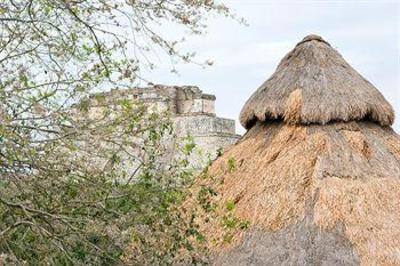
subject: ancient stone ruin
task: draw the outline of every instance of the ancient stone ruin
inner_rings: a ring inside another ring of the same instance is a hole
[[[193,139],[196,147],[190,158],[190,160],[194,167],[200,169],[207,164],[210,159],[214,159],[218,153],[236,142],[241,137],[235,131],[235,121],[231,119],[217,117],[215,111],[215,104],[216,96],[204,93],[197,86],[173,86],[155,85],[150,87],[126,89],[115,89],[103,94],[107,99],[120,100],[120,99],[137,100],[143,103],[147,108],[149,112],[166,113],[170,116],[174,127],[175,139],[166,139],[166,142],[171,142],[169,154],[173,156],[179,151],[173,150],[177,146],[172,144],[183,139],[190,135]]]
[[[169,111],[173,120],[175,131],[178,137],[184,137],[189,134],[194,137],[195,142],[204,154],[210,154],[213,158],[218,150],[226,148],[237,141],[240,136],[235,133],[235,121],[231,119],[217,117],[215,111],[215,104],[216,96],[203,93],[198,87],[192,86],[185,86],[181,87],[175,86],[158,86],[148,88],[143,88],[132,90],[133,94],[140,99],[147,105],[151,111],[159,111],[157,112]]]

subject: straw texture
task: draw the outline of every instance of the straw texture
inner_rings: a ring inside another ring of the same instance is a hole
[[[239,142],[212,163],[205,178],[198,179],[183,210],[197,209],[201,213],[197,218],[200,224],[199,230],[210,240],[214,265],[363,265],[400,265],[400,137],[390,127],[394,118],[393,108],[374,87],[347,64],[339,54],[319,36],[311,35],[298,44],[282,61],[274,75],[248,100],[241,113],[241,122],[249,129]],[[206,191],[212,196],[204,197]]]
[[[389,128],[383,128],[371,122],[356,122],[309,126],[299,125],[286,125],[282,123],[273,122],[269,124],[258,123],[245,135],[241,141],[213,163],[209,170],[211,178],[199,181],[199,187],[210,186],[217,192],[216,202],[216,211],[211,215],[203,214],[209,222],[204,225],[204,233],[214,242],[217,255],[215,259],[217,265],[241,265],[230,262],[235,260],[252,264],[248,260],[259,260],[261,264],[274,258],[270,265],[310,265],[310,259],[317,265],[337,261],[337,265],[389,265],[400,265],[400,137]],[[239,230],[235,232],[232,243],[226,244],[222,240],[225,231],[220,218],[226,215],[225,202],[235,201],[234,215],[239,219],[248,221],[251,226],[249,233]],[[303,251],[304,263],[298,261],[298,251]],[[235,161],[235,169],[229,170],[229,164],[233,157]],[[250,251],[257,248],[264,250],[257,255]],[[264,239],[263,243],[254,241],[254,237]],[[284,250],[288,256],[279,256]],[[332,253],[335,249],[342,252]],[[313,244],[319,238],[319,244]]]
[[[319,36],[309,35],[297,44],[295,48],[284,57],[273,75],[263,84],[257,90],[246,103],[241,112],[240,117],[241,124],[248,129],[257,121],[282,120],[294,124],[309,124],[313,123],[322,124],[338,121],[366,120],[376,122],[383,126],[391,125],[394,120],[394,112],[392,107],[375,87],[365,79],[345,61],[341,55]]]

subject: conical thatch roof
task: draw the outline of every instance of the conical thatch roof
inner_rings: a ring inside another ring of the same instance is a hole
[[[377,122],[382,125],[391,125],[394,120],[394,110],[377,89],[348,64],[338,52],[327,42],[317,35],[309,35],[297,44],[295,48],[284,57],[273,75],[263,84],[257,90],[246,103],[241,112],[240,119],[243,126],[248,128],[257,120],[261,121],[282,119],[288,122],[307,124],[314,123],[325,124],[332,121],[368,120]]]
[[[211,243],[214,265],[386,265],[400,265],[400,137],[388,126],[393,120],[392,109],[379,92],[352,70],[347,70],[358,78],[357,84],[365,84],[355,89],[370,97],[362,99],[362,104],[357,105],[358,93],[352,95],[354,104],[343,97],[342,93],[350,95],[341,85],[340,90],[330,90],[328,82],[321,93],[330,95],[332,103],[310,93],[304,85],[302,102],[313,102],[315,97],[321,101],[317,108],[318,112],[339,109],[347,105],[336,101],[337,97],[350,104],[353,111],[368,105],[370,115],[363,119],[350,116],[340,112],[334,112],[327,116],[322,113],[313,120],[314,124],[300,123],[306,116],[301,115],[299,120],[264,121],[265,117],[255,119],[251,127],[239,142],[226,152],[209,167],[207,175],[199,179],[193,191],[193,196],[187,203],[187,210],[197,209],[201,213],[196,220],[201,224],[199,229]],[[276,87],[269,86],[258,90],[258,94],[274,92],[271,96],[256,101],[255,95],[247,102],[244,113],[254,100],[254,111],[262,107],[261,103],[266,103],[265,108],[275,106],[280,114],[285,114],[284,95],[290,95],[289,87],[282,87],[278,81]],[[300,52],[305,45],[311,46],[303,50],[315,54],[319,53],[317,47],[323,47],[340,58],[336,63],[344,62],[326,42],[316,37],[307,37],[292,53]],[[308,60],[315,61],[315,56],[301,57],[299,61],[306,68],[314,69]],[[314,76],[309,76],[302,84],[315,84]],[[341,84],[333,75],[326,79]],[[294,60],[287,57],[282,62]],[[308,111],[306,104],[301,110]],[[337,68],[330,62],[332,70]],[[304,72],[299,69],[294,74]],[[328,119],[335,115],[335,120]]]

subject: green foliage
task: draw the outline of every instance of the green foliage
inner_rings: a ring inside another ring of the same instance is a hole
[[[232,211],[235,207],[235,202],[232,200],[228,200],[226,203],[226,208],[228,211]]]
[[[227,213],[222,217],[221,221],[221,225],[224,230],[223,241],[225,243],[231,243],[232,240],[234,235],[237,230],[246,230],[250,227],[250,222],[246,220],[241,219],[235,216],[234,212],[233,212],[236,206],[235,202],[232,200],[228,200],[226,203],[226,207]]]
[[[224,227],[229,229],[236,228],[236,227],[239,222],[239,220],[237,218],[232,215],[224,215],[222,219],[222,224]]]
[[[216,206],[216,205],[213,201],[213,197],[217,196],[217,193],[210,187],[203,185],[202,186],[197,196],[197,199],[200,205],[206,212],[210,212],[215,210]]]
[[[193,172],[186,158],[165,162],[166,153],[161,141],[172,134],[172,126],[164,114],[150,114],[140,102],[126,99],[114,101],[110,95],[98,92],[117,88],[131,88],[143,79],[141,69],[155,68],[153,55],[162,52],[174,62],[193,62],[194,53],[182,53],[177,49],[180,38],[164,38],[157,25],[177,24],[183,26],[189,35],[202,33],[207,16],[211,13],[230,15],[229,9],[215,1],[113,1],[103,0],[77,1],[55,0],[17,0],[13,1],[0,1],[0,114],[0,264],[21,265],[172,265],[189,261],[194,264],[202,262],[189,238],[205,241],[193,221],[187,224],[175,208],[185,197]],[[190,155],[195,146],[191,140],[182,148],[184,156]],[[214,193],[206,190],[202,196],[206,208],[213,209],[207,203],[207,198]]]
[[[249,228],[250,224],[250,222],[245,220],[243,220],[239,222],[239,227],[241,230],[245,230]]]
[[[235,170],[236,166],[236,162],[234,158],[229,158],[227,163],[228,171],[229,172],[233,172],[231,171]]]
[[[43,161],[37,173],[29,172],[21,172],[12,176],[22,178],[17,182],[11,178],[2,180],[0,188],[0,234],[0,253],[8,254],[7,260],[26,261],[33,265],[43,263],[69,265],[78,265],[97,264],[106,265],[123,263],[146,264],[171,263],[188,259],[201,262],[188,238],[193,235],[198,242],[205,242],[204,237],[197,230],[193,224],[188,224],[174,207],[185,199],[185,190],[190,184],[193,176],[190,166],[182,165],[179,159],[163,166],[157,163],[164,153],[161,139],[171,133],[171,123],[156,116],[143,114],[136,122],[136,138],[141,137],[143,155],[141,159],[140,170],[131,180],[120,179],[120,171],[129,150],[137,145],[128,139],[130,135],[118,135],[118,141],[126,146],[108,147],[104,142],[85,140],[85,146],[79,146],[79,153],[83,154],[90,153],[93,158],[87,165],[66,146],[56,145],[58,150],[43,150],[43,158],[57,158],[57,170],[53,162]],[[129,117],[138,110],[131,103],[123,102],[123,106],[128,107],[129,112],[116,114],[101,123],[101,136],[117,143],[114,135],[124,129],[123,123],[125,115]],[[98,169],[104,161],[110,167]],[[184,257],[177,256],[183,250],[187,250]],[[85,120],[85,124],[98,128],[90,122]],[[62,140],[76,142],[75,138]],[[107,125],[112,125],[106,135]],[[125,137],[132,145],[125,144]],[[93,137],[94,131],[90,130],[90,136]],[[143,126],[147,129],[141,134]],[[42,160],[39,155],[35,160]]]
[[[187,155],[190,155],[193,151],[196,146],[193,136],[189,135],[185,138],[184,143],[185,143],[183,147],[183,153]]]

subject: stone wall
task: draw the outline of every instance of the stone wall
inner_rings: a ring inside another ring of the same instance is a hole
[[[122,99],[141,100],[147,107],[149,111],[162,113],[167,112],[169,113],[173,122],[176,138],[175,140],[169,139],[165,141],[171,142],[171,154],[178,155],[178,151],[174,149],[173,144],[182,142],[189,134],[194,140],[196,147],[190,158],[191,163],[197,168],[201,168],[207,164],[210,159],[214,159],[219,151],[226,149],[241,137],[235,133],[235,120],[217,117],[215,113],[215,102],[216,98],[214,95],[204,94],[198,87],[192,86],[171,86],[155,85],[155,86],[143,88],[136,88],[125,90],[112,90],[104,94],[105,98],[113,101]],[[92,108],[98,108],[95,104],[91,104]]]

